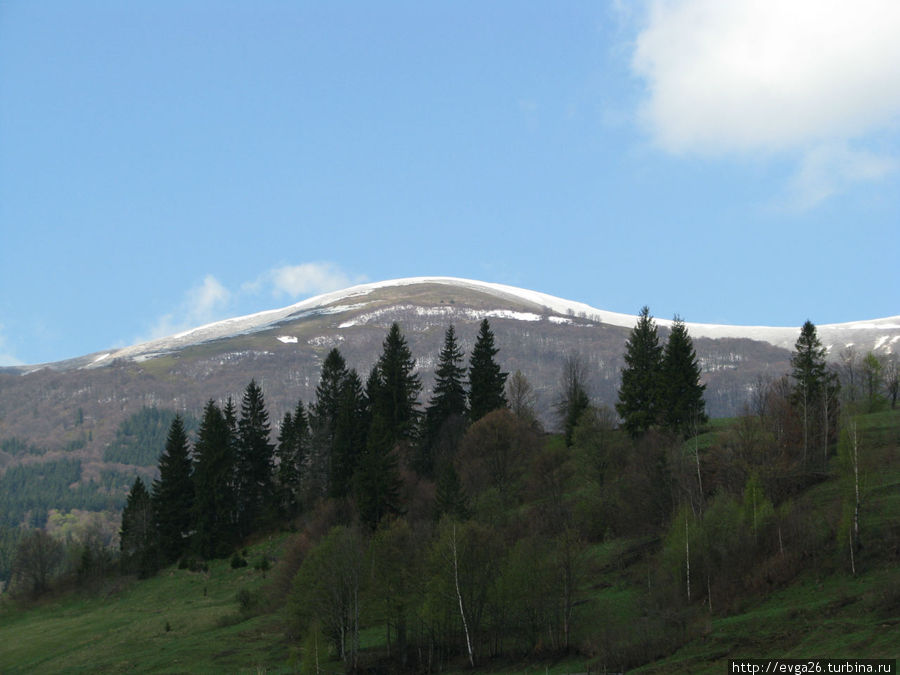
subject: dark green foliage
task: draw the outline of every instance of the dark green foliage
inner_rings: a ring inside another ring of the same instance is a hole
[[[145,406],[138,412],[125,419],[118,427],[115,440],[104,450],[104,461],[144,466],[152,466],[156,464],[164,449],[169,430],[176,415],[174,411]],[[197,424],[195,418],[188,416],[182,416],[182,423],[187,433],[196,429]]]
[[[324,361],[319,383],[316,388],[316,399],[312,411],[315,426],[322,430],[330,452],[333,443],[333,439],[343,383],[347,375],[347,370],[345,361],[338,348],[333,348],[329,353]]]
[[[135,474],[128,475],[124,489],[121,485],[124,475],[117,472],[101,472],[101,482],[91,481],[82,482],[82,466],[80,460],[63,459],[31,464],[21,464],[7,468],[0,477],[0,524],[11,526],[25,525],[38,528],[45,527],[48,510],[54,508],[64,511],[79,509],[95,511],[116,510],[121,508],[128,485]]]
[[[303,469],[308,454],[310,441],[308,418],[302,402],[299,400],[294,412],[286,412],[281,425],[276,452],[278,463],[276,475],[280,502],[280,513],[283,518],[292,518],[299,512],[301,503],[301,488]]]
[[[392,446],[398,443],[413,440],[416,434],[419,415],[418,406],[418,395],[421,389],[421,384],[415,370],[415,362],[398,324],[393,323],[383,343],[383,352],[376,365],[376,379],[366,384],[371,385],[372,391],[368,393],[373,416],[379,416],[384,425],[388,444]]]
[[[446,515],[460,521],[466,520],[470,515],[465,494],[457,472],[453,464],[448,462],[440,470],[436,486],[434,519],[438,521]]]
[[[241,536],[246,536],[272,519],[277,512],[277,497],[275,493],[273,477],[274,459],[274,446],[269,440],[270,431],[269,420],[262,391],[255,381],[251,381],[244,393],[241,406],[241,416],[238,422],[238,438],[236,459],[238,510],[237,514],[238,530]]]
[[[624,358],[626,365],[623,369],[616,410],[623,422],[624,428],[634,437],[646,431],[659,421],[659,411],[662,353],[655,322],[649,312],[649,308],[645,306],[641,311],[637,324],[632,330],[626,344]]]
[[[706,385],[700,383],[701,370],[693,344],[683,321],[677,315],[663,352],[661,371],[661,411],[663,426],[685,437],[696,433],[698,428],[707,421],[703,393]]]
[[[823,385],[826,374],[826,350],[818,338],[816,327],[811,321],[807,320],[802,326],[800,335],[795,345],[795,350],[791,357],[792,375],[794,382],[793,396],[796,401],[805,397],[815,398]]]
[[[171,425],[164,452],[159,461],[159,478],[153,481],[152,492],[152,502],[161,558],[165,564],[178,559],[187,548],[193,523],[194,486],[192,476],[192,465],[186,433],[180,416],[176,416]]]
[[[334,472],[335,436],[344,383],[348,375],[345,361],[339,350],[334,348],[328,354],[323,364],[320,380],[316,388],[316,400],[310,407],[309,422],[311,429],[311,442],[309,468],[306,484],[307,501],[312,502],[316,499],[332,492],[331,482]],[[343,485],[339,485],[337,491],[343,491]]]
[[[425,411],[424,427],[416,460],[415,469],[421,474],[429,477],[434,475],[435,467],[435,455],[441,440],[452,434],[446,427],[451,420],[462,420],[466,414],[466,405],[467,395],[463,381],[465,374],[462,351],[458,345],[452,324],[446,331],[444,344],[440,353],[438,365],[435,371],[435,383],[432,397]],[[449,448],[444,454],[452,457],[453,449]]]
[[[509,373],[502,372],[499,365],[494,358],[500,350],[494,346],[494,335],[490,328],[488,320],[484,319],[481,323],[469,364],[469,416],[471,421],[475,422],[491,411],[508,406],[505,394],[505,383]]]
[[[150,495],[140,477],[136,478],[127,498],[126,504],[123,510],[120,531],[120,562],[122,570],[127,573],[136,573],[142,577],[151,576],[156,570],[158,565],[157,546],[157,532]]]
[[[835,374],[827,369],[825,358],[826,350],[818,339],[816,327],[808,319],[802,327],[791,358],[792,376],[794,384],[791,394],[791,401],[801,423],[803,436],[802,447],[804,465],[808,465],[814,460],[812,450],[817,447],[823,448],[821,455],[824,467],[829,450],[829,446],[836,438],[839,382]]]
[[[332,497],[341,498],[347,496],[351,490],[353,476],[357,468],[360,457],[366,449],[366,438],[369,421],[368,404],[361,381],[355,370],[350,370],[346,375],[341,385],[334,429],[330,468],[329,492]]]
[[[354,475],[354,492],[361,521],[374,530],[385,515],[402,513],[400,498],[402,482],[399,475],[398,460],[389,425],[379,413],[375,413],[368,433],[366,450],[359,459],[358,468]]]
[[[195,550],[206,559],[226,556],[235,543],[236,512],[235,507],[235,437],[223,413],[211,399],[205,407],[194,450],[194,466],[193,475],[195,494],[193,509],[194,539]]]
[[[14,437],[0,440],[0,451],[13,456],[26,455],[42,455],[46,453],[47,449],[32,445],[26,441],[18,438]]]

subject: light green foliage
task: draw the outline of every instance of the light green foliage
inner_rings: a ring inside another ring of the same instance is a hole
[[[296,576],[289,602],[289,613],[301,633],[305,633],[313,622],[319,622],[322,630],[343,662],[355,668],[359,650],[361,599],[364,580],[364,560],[365,544],[362,534],[356,529],[339,526],[334,528],[309,552]]]

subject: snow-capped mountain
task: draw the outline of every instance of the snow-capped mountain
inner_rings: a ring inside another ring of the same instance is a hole
[[[593,324],[632,328],[637,320],[635,315],[607,311],[582,303],[534,291],[501,284],[449,277],[415,277],[363,284],[315,296],[286,307],[215,322],[174,335],[120,349],[49,365],[59,368],[104,365],[119,359],[144,360],[204,343],[266,330],[284,323],[315,316],[351,314],[355,316],[338,324],[338,329],[345,329],[391,315],[395,307],[380,305],[377,290],[401,289],[426,285],[443,286],[449,290],[477,292],[496,298],[496,309],[467,310],[459,309],[454,312],[445,305],[428,310],[424,306],[418,311],[421,316],[450,319],[456,314],[471,318],[500,318],[527,322],[548,321],[560,324],[589,321]],[[831,355],[852,344],[863,353],[870,351],[892,353],[900,340],[900,315],[886,318],[817,326],[819,336]],[[751,326],[687,323],[690,334],[695,338],[740,338],[762,341],[777,347],[792,349],[799,333],[799,327]],[[507,308],[510,302],[522,306],[527,311],[512,311]],[[656,319],[657,324],[664,328],[671,326],[672,320]]]
[[[339,347],[348,364],[365,377],[379,355],[387,328],[396,320],[407,338],[424,384],[422,405],[428,401],[434,368],[447,325],[454,324],[464,350],[471,349],[481,319],[488,318],[495,333],[501,366],[510,373],[519,370],[530,380],[538,395],[537,410],[549,427],[554,424],[552,411],[565,355],[577,352],[590,369],[593,400],[611,406],[616,399],[625,341],[638,317],[601,310],[582,303],[505,285],[445,277],[423,277],[364,284],[314,297],[283,308],[213,323],[162,339],[51,364],[0,370],[0,440],[16,437],[49,449],[71,447],[72,440],[87,439],[77,451],[86,460],[98,462],[122,419],[148,405],[197,414],[208,399],[238,398],[252,377],[262,385],[273,423],[299,400],[313,401],[323,358],[332,347]],[[789,371],[790,352],[799,334],[799,327],[751,327],[688,323],[702,367],[708,411],[714,416],[738,414],[760,376],[775,378]],[[900,349],[900,316],[817,327],[820,338],[834,359],[850,344],[859,355],[872,351],[888,354]],[[12,460],[0,450],[0,467]],[[662,334],[672,322],[658,319]]]

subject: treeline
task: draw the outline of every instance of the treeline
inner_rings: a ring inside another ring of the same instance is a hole
[[[146,574],[189,553],[206,558],[227,556],[249,534],[285,523],[324,498],[352,501],[362,523],[373,531],[386,517],[403,515],[408,507],[403,472],[410,471],[429,480],[440,473],[439,489],[444,493],[458,483],[452,453],[466,426],[505,404],[505,375],[497,364],[493,333],[486,319],[482,324],[466,371],[453,327],[448,327],[437,370],[432,400],[423,412],[418,401],[421,385],[409,347],[397,324],[392,326],[383,343],[383,352],[364,382],[335,348],[325,358],[315,400],[307,406],[301,401],[282,419],[276,443],[271,441],[271,429],[262,391],[254,381],[247,387],[238,410],[230,399],[222,409],[212,399],[205,408],[192,452],[181,417],[173,419],[159,464],[159,477],[148,490],[140,479],[135,480],[123,513],[121,547],[124,567]]]

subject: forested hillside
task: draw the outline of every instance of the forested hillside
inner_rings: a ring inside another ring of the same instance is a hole
[[[34,600],[67,586],[94,587],[117,574],[151,577],[171,564],[200,576],[248,565],[267,579],[238,594],[238,614],[219,623],[221,628],[266,615],[290,647],[267,663],[271,668],[292,659],[309,672],[327,662],[330,669],[435,672],[467,668],[499,669],[534,658],[602,671],[628,669],[665,659],[664,663],[715,662],[737,649],[759,656],[770,654],[764,640],[730,632],[727,620],[810,583],[823,585],[827,599],[841,579],[857,589],[829,608],[857,640],[839,655],[892,657],[899,642],[900,579],[895,564],[900,551],[900,420],[886,368],[869,363],[851,380],[827,363],[813,323],[803,325],[785,376],[760,382],[739,418],[708,421],[700,365],[690,334],[680,321],[662,338],[647,308],[628,337],[616,409],[593,405],[587,359],[574,352],[563,361],[555,407],[560,434],[547,434],[535,416],[533,388],[526,373],[504,373],[497,357],[503,348],[484,319],[467,356],[451,325],[435,358],[435,384],[425,401],[412,352],[398,324],[391,325],[370,371],[361,377],[335,347],[324,361],[313,401],[299,401],[277,421],[270,420],[262,386],[252,380],[238,400],[212,392],[194,435],[180,415],[171,419],[155,479],[134,478],[122,518],[118,552],[88,537],[69,541],[69,554],[37,532],[19,537],[9,592],[20,601]],[[786,651],[819,629],[791,621],[775,609],[783,634],[771,644]],[[246,546],[277,532],[286,533],[279,548],[254,559]],[[40,546],[60,552],[43,568],[32,553]],[[698,648],[707,638],[720,641],[718,655]]]

